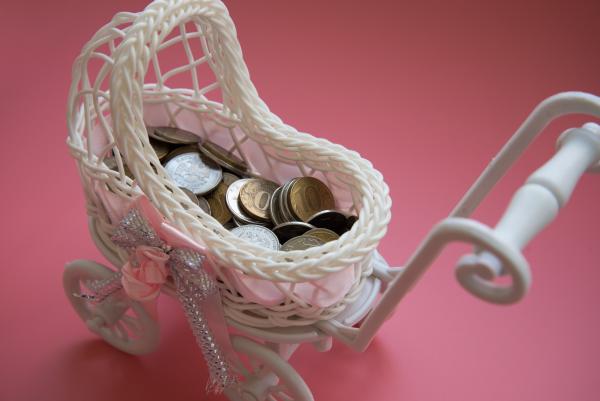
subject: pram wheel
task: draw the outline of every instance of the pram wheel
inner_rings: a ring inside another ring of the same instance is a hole
[[[302,378],[289,363],[271,348],[244,337],[232,336],[233,349],[241,356],[243,366],[239,366],[237,370],[241,378],[240,384],[234,388],[229,389],[224,392],[231,401],[313,401],[314,399],[310,390]]]
[[[89,297],[94,291],[94,286],[103,281],[115,277],[116,272],[103,265],[87,260],[77,260],[66,265],[63,275],[63,285],[66,295],[74,309],[90,330],[101,337],[114,347],[129,354],[140,355],[149,353],[157,348],[159,341],[159,326],[142,304],[131,300],[120,290],[113,293],[101,302],[97,302]]]

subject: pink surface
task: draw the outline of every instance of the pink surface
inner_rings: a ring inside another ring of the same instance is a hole
[[[600,45],[597,28],[600,7],[592,2],[511,1],[491,6],[478,1],[449,3],[361,2],[333,1],[326,2],[230,1],[229,5],[256,87],[272,109],[291,125],[359,151],[384,173],[394,200],[393,221],[380,249],[392,264],[402,264],[435,222],[444,217],[494,154],[538,102],[556,92],[573,89],[600,93]],[[63,263],[80,257],[103,261],[88,236],[81,187],[66,147],[65,108],[71,64],[85,41],[116,12],[141,10],[145,1],[108,1],[86,2],[69,0],[50,2],[11,2],[3,5],[0,27],[3,43],[1,119],[3,126],[0,166],[4,188],[0,312],[0,400],[154,400],[223,399],[202,395],[207,373],[179,305],[163,296],[159,306],[163,340],[157,353],[133,358],[111,348],[90,334],[68,305],[61,288]],[[501,307],[485,304],[464,292],[454,281],[452,267],[464,248],[450,248],[405,300],[365,354],[357,354],[337,343],[329,354],[320,354],[306,346],[291,360],[314,391],[317,400],[596,400],[600,398],[598,289],[600,252],[597,241],[599,177],[586,176],[558,220],[526,250],[535,277],[529,296],[517,306]],[[551,154],[556,136],[565,128],[586,121],[575,117],[552,125],[476,214],[493,225],[520,182]]]

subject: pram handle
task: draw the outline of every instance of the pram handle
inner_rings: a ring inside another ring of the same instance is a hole
[[[554,220],[560,210],[568,201],[577,183],[586,170],[596,167],[600,157],[600,125],[589,123],[580,128],[569,129],[562,134],[557,143],[558,149],[555,155],[545,164],[531,175],[523,186],[517,190],[504,214],[494,229],[493,234],[496,239],[516,251],[520,251],[545,227]],[[478,297],[494,303],[512,303],[520,299],[525,293],[513,292],[510,297],[493,289],[497,287],[493,283],[494,278],[508,273],[498,257],[485,249],[481,249],[474,253],[466,255],[459,260],[456,271],[457,278],[463,287]],[[514,282],[516,277],[511,273]],[[525,279],[521,276],[520,281]]]
[[[453,210],[449,217],[443,220],[432,229],[398,274],[382,277],[387,283],[385,291],[378,303],[364,319],[360,327],[348,327],[334,320],[324,321],[317,324],[320,329],[359,351],[365,350],[375,334],[398,304],[449,244],[458,242],[474,245],[476,252],[463,258],[459,261],[456,271],[458,279],[465,289],[477,297],[493,303],[506,304],[517,302],[527,293],[531,280],[529,265],[520,251],[530,240],[555,218],[559,210],[568,200],[577,182],[585,171],[600,171],[600,126],[590,122],[581,128],[569,130],[562,135],[558,142],[559,148],[554,157],[530,177],[522,188],[518,190],[503,217],[494,229],[472,219],[468,218],[495,185],[531,143],[552,120],[568,114],[585,114],[600,118],[600,97],[580,92],[565,92],[550,97],[538,105],[480,176]],[[513,278],[510,285],[500,285],[492,280],[500,274],[508,274]]]

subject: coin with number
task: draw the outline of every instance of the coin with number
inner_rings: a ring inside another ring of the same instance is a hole
[[[293,183],[289,190],[289,204],[291,212],[299,219],[306,222],[311,216],[320,211],[335,208],[335,203],[333,194],[325,184],[319,180],[313,177],[302,177]]]
[[[328,242],[333,241],[339,239],[339,235],[333,231],[325,228],[314,228],[304,233],[305,236],[312,236],[318,238],[324,242]]]
[[[313,225],[319,228],[326,228],[334,232],[339,235],[341,235],[347,231],[347,219],[346,215],[340,212],[333,210],[326,210],[317,213],[309,218],[308,223]]]
[[[270,221],[270,214],[269,209],[271,197],[278,187],[276,183],[262,179],[253,178],[255,179],[249,179],[240,189],[239,201],[242,208],[249,216],[255,219],[263,221]]]
[[[231,232],[237,236],[248,241],[265,248],[275,250],[279,250],[280,246],[279,242],[276,235],[270,230],[262,226],[256,225],[245,225],[232,229]]]
[[[255,224],[258,222],[246,215],[246,213],[242,211],[239,205],[239,196],[241,187],[250,179],[240,179],[231,184],[227,190],[226,195],[226,204],[230,211],[233,215],[236,223],[245,224]]]
[[[300,236],[304,234],[313,230],[315,226],[302,222],[288,222],[279,225],[273,228],[272,230],[278,238],[281,244],[285,243],[290,239],[294,237]]]
[[[281,248],[282,251],[287,251],[304,250],[313,247],[319,246],[325,243],[319,239],[315,237],[302,235],[302,236],[292,238],[285,243]]]
[[[197,135],[189,131],[174,127],[147,127],[147,131],[149,136],[160,141],[169,143],[174,144],[194,144],[200,142],[201,138]]]
[[[200,195],[210,192],[218,185],[222,177],[222,173],[221,168],[209,159],[202,157],[198,152],[191,152],[175,156],[166,163],[165,169],[171,179],[177,186],[186,188],[195,194]]]
[[[222,181],[212,193],[208,195],[207,200],[210,206],[211,214],[219,223],[224,224],[229,221],[232,217],[232,215],[226,204],[226,193],[229,187],[226,183]]]

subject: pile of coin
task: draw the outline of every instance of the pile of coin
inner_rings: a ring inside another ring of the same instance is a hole
[[[226,149],[212,142],[204,141],[195,133],[172,127],[147,127],[150,142],[171,180],[198,206],[237,236],[268,249],[288,251],[307,249],[336,239],[351,228],[358,217],[335,210],[335,199],[329,188],[319,179],[312,177],[294,177],[283,185],[255,176],[249,170],[245,161]]]

